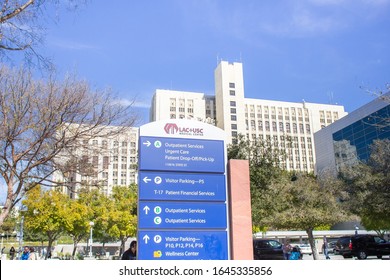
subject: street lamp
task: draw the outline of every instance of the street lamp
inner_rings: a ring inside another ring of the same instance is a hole
[[[89,222],[90,228],[90,236],[89,245],[90,243],[89,257],[92,257],[92,251],[93,235],[93,230],[94,222],[90,221],[92,222]]]
[[[20,253],[24,250],[22,250],[23,242],[23,232],[24,220],[24,216],[21,217],[20,226],[19,241],[19,251]]]
[[[355,235],[358,235],[358,232],[359,228],[356,224],[355,226]]]
[[[3,238],[5,234],[3,232],[1,235],[1,251],[2,249],[1,253],[3,253]]]

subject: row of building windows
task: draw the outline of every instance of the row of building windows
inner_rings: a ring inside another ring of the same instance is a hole
[[[121,142],[114,140],[116,141],[101,140],[101,142],[100,143],[102,148],[107,148],[110,146],[109,143],[112,143],[112,146],[115,147],[119,147],[119,143],[121,147],[128,147],[128,145],[131,147],[135,148],[136,146],[136,142],[134,141],[129,142],[125,141],[121,141]],[[82,140],[82,145],[87,146],[91,144],[91,142],[93,146],[98,146],[100,141],[95,139],[91,141],[89,140]],[[136,139],[136,135],[130,138]]]
[[[274,119],[278,118],[279,119],[283,119],[287,120],[296,118],[301,122],[304,118],[307,123],[309,120],[309,110],[306,108],[296,108],[294,107],[286,108],[270,106],[254,105],[246,105],[245,109],[246,117],[250,116],[253,120],[257,114],[258,119],[264,118],[269,119],[269,118]],[[325,123],[329,124],[339,119],[339,115],[337,111],[331,112],[333,111],[327,111],[319,110],[320,118],[320,122],[325,124]]]
[[[258,131],[271,131],[271,124],[272,126],[272,131],[277,132],[298,133],[298,126],[299,128],[299,133],[303,134],[308,133],[306,134],[311,134],[311,131],[310,124],[305,124],[301,123],[297,124],[298,123],[291,123],[293,124],[280,122],[279,123],[275,122],[263,121],[258,121],[256,127],[256,122],[253,120],[250,121],[250,125],[251,130],[255,131],[257,126]],[[247,119],[246,122],[246,130],[249,130],[249,122]]]

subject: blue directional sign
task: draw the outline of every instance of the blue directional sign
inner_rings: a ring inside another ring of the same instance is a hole
[[[140,154],[142,155],[139,159],[139,166],[140,170],[163,171],[203,172],[216,173],[225,173],[224,154],[224,142],[219,140],[209,140],[191,139],[175,138],[151,137],[141,136],[139,146]]]
[[[139,141],[138,206],[138,260],[229,260],[229,238],[227,200],[226,163],[226,135],[224,131],[214,126],[201,122],[189,120],[169,120],[149,123],[140,127]]]
[[[186,201],[190,200],[195,201],[226,201],[226,189],[225,174],[195,173],[152,172],[141,171],[139,173],[139,200],[181,200]]]
[[[188,228],[197,229],[203,228],[214,229],[226,229],[227,225],[226,214],[227,216],[226,203],[220,203],[180,202],[149,202],[139,201],[139,222],[138,227],[142,229],[171,228],[179,228],[184,229]]]
[[[143,249],[138,251],[138,258],[144,260],[175,260],[179,259],[186,260],[228,260],[228,255],[227,246],[223,245],[227,243],[227,231],[154,231],[140,230],[138,233],[138,243]]]

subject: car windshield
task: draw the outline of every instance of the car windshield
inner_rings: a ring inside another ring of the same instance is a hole
[[[270,241],[269,242],[270,246],[273,248],[279,248],[281,245],[279,242],[272,240]]]
[[[374,239],[376,243],[385,243],[387,242],[383,239],[379,237],[375,236]]]

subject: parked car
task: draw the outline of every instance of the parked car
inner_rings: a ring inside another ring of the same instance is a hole
[[[390,242],[387,242],[379,236],[366,234],[362,234],[360,235],[354,235],[344,236],[339,238],[336,244],[335,250],[341,255],[345,258],[357,257],[359,259],[365,259],[369,256],[377,256],[377,258],[382,258],[383,255],[390,255]]]
[[[311,255],[313,253],[310,245],[308,244],[300,243],[302,244],[291,244],[292,247],[298,247],[301,254],[306,254]]]
[[[336,252],[336,247],[335,249],[337,241],[331,241],[329,242],[328,243],[328,253],[338,254]]]
[[[254,239],[253,242],[253,249],[254,259],[257,260],[284,260],[282,245],[279,241],[272,239]]]

